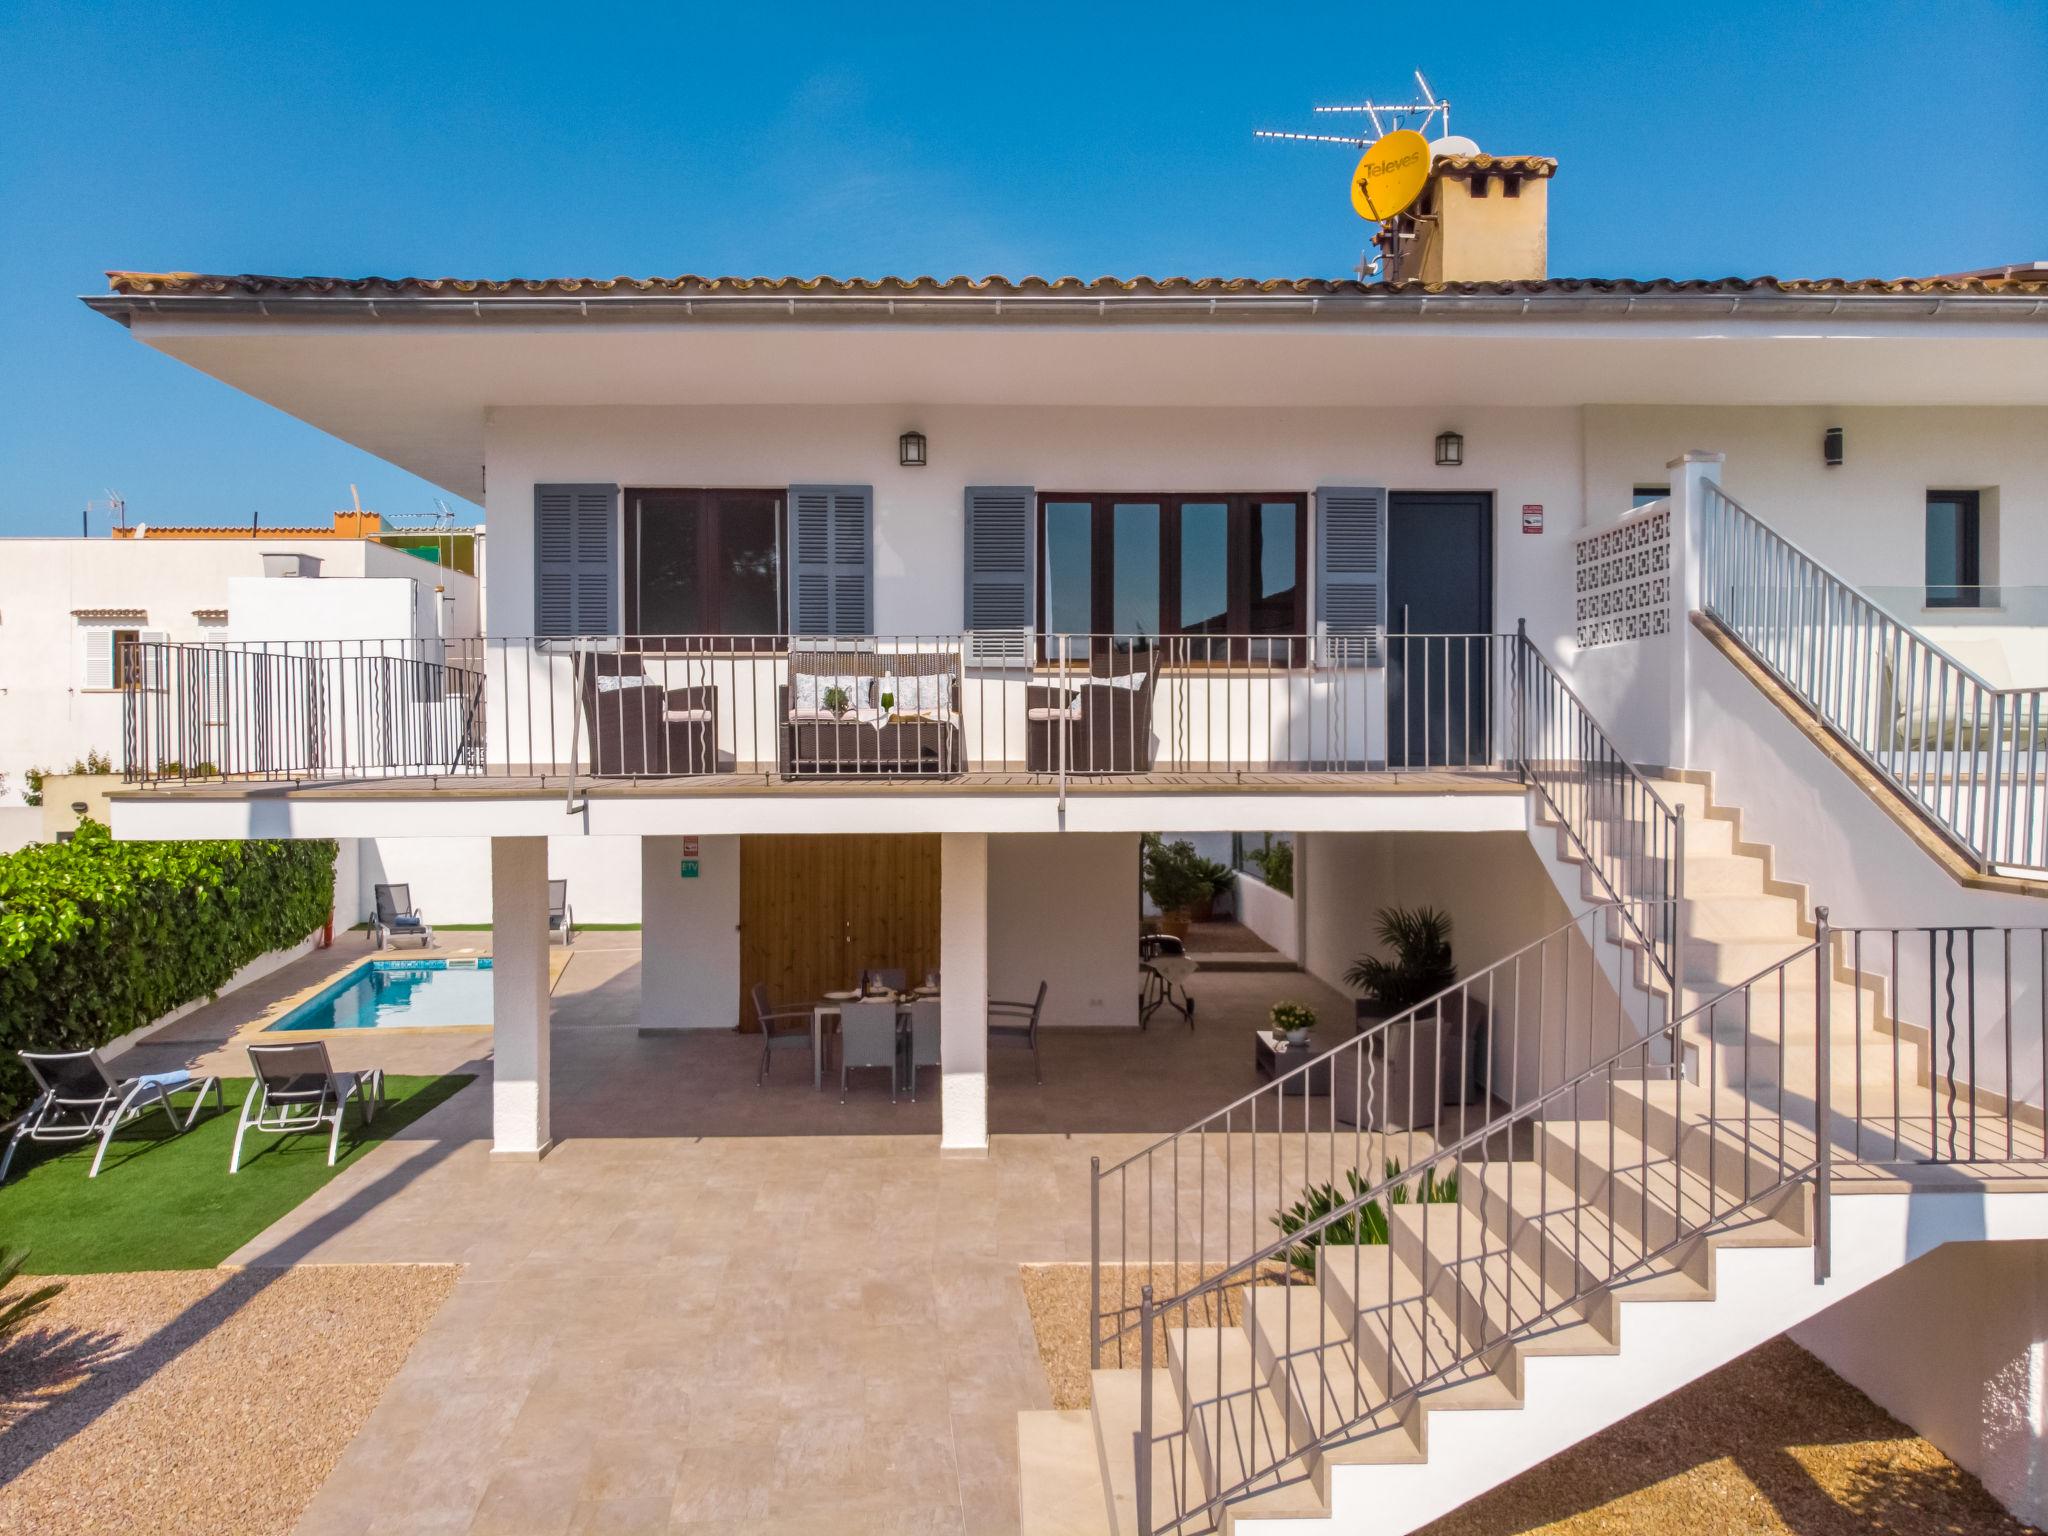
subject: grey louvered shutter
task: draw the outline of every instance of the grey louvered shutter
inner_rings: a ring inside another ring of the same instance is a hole
[[[1316,492],[1318,565],[1317,620],[1320,631],[1334,638],[1365,637],[1367,665],[1383,666],[1386,494],[1384,487],[1319,487]],[[1338,657],[1357,654],[1355,647],[1337,648]]]
[[[872,634],[872,487],[844,485],[809,485],[789,487],[792,531],[791,588],[791,630],[799,636],[864,636]]]
[[[619,492],[617,485],[583,484],[540,484],[535,487],[535,635],[540,636],[610,635],[618,631],[616,558]]]
[[[1032,567],[1034,488],[969,486],[965,493],[964,627],[970,634],[970,659],[986,663],[1021,663],[1027,659],[1034,614]]]

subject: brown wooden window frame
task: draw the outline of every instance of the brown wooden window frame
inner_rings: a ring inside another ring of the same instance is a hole
[[[719,571],[719,517],[701,515],[724,498],[767,498],[774,504],[778,562],[775,637],[728,636],[723,629],[723,583],[708,579],[703,597],[706,617],[710,620],[696,632],[705,639],[722,642],[716,649],[759,651],[779,648],[789,629],[791,547],[786,488],[738,487],[642,486],[623,489],[621,531],[623,545],[620,595],[624,632],[641,649],[683,649],[680,636],[647,637],[640,633],[642,499],[648,497],[695,498],[698,504],[697,531],[698,570],[708,576]]]
[[[1046,513],[1052,503],[1086,503],[1090,510],[1090,632],[1103,636],[1114,632],[1114,510],[1117,505],[1156,504],[1160,510],[1159,637],[1200,639],[1210,631],[1186,631],[1179,611],[1182,581],[1182,510],[1190,504],[1227,506],[1226,557],[1227,634],[1234,644],[1215,648],[1214,661],[1244,661],[1252,647],[1239,637],[1249,637],[1254,602],[1251,536],[1253,507],[1277,502],[1294,508],[1294,556],[1293,613],[1285,629],[1256,632],[1262,635],[1305,637],[1308,623],[1308,496],[1298,492],[1250,492],[1050,491],[1037,493],[1034,547],[1038,553],[1034,577],[1040,661],[1050,661]]]

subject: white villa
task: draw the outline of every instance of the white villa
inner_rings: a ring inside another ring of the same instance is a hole
[[[503,1159],[541,1159],[555,1142],[546,919],[550,840],[603,840],[639,878],[642,1030],[753,1030],[758,998],[806,1009],[872,965],[939,975],[940,1157],[1004,1157],[991,1123],[989,999],[1042,998],[1044,1029],[1138,1032],[1143,833],[1287,833],[1295,846],[1291,953],[1335,986],[1386,904],[1441,906],[1459,926],[1461,981],[1416,1013],[1321,1030],[1314,1060],[1266,1057],[1273,1079],[1093,1181],[1093,1408],[1021,1418],[1027,1529],[1408,1532],[1787,1329],[2036,1522],[2048,1517],[2048,1294],[2037,1268],[1983,1265],[1964,1304],[1932,1305],[1908,1263],[1946,1244],[2048,1244],[2048,264],[1905,280],[1572,280],[1542,269],[1545,158],[1439,158],[1422,209],[1429,260],[1476,280],[997,279],[348,279],[120,272],[86,303],[149,346],[487,507],[489,568],[475,640],[399,632],[374,655],[300,627],[290,650],[182,629],[137,639],[112,823],[118,837],[488,838],[495,963],[492,1138]],[[1258,1284],[1291,1261],[1270,1220],[1312,1176],[1390,1208],[1391,1242],[1359,1245],[1326,1220],[1311,1284]],[[1481,198],[1519,238],[1458,250]],[[1456,1180],[1445,1202],[1394,1202],[1420,1177]]]

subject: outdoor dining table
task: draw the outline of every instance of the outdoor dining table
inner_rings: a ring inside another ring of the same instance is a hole
[[[827,1017],[838,1019],[843,1003],[858,1001],[882,1001],[881,997],[861,998],[857,994],[843,997],[826,997],[812,1008],[812,1033],[814,1089],[822,1092],[824,1086],[823,1059],[824,1024]],[[898,1031],[905,1025],[908,1010],[912,1003],[922,1001],[937,1001],[940,995],[936,992],[921,991],[901,996],[896,999]]]

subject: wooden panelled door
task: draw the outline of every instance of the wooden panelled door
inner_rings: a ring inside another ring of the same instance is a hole
[[[939,964],[940,863],[938,835],[751,835],[741,838],[740,1017],[742,1030],[756,1030],[751,987],[760,981],[777,1007],[815,1002],[826,991],[854,986],[864,967],[899,967],[914,985]]]

